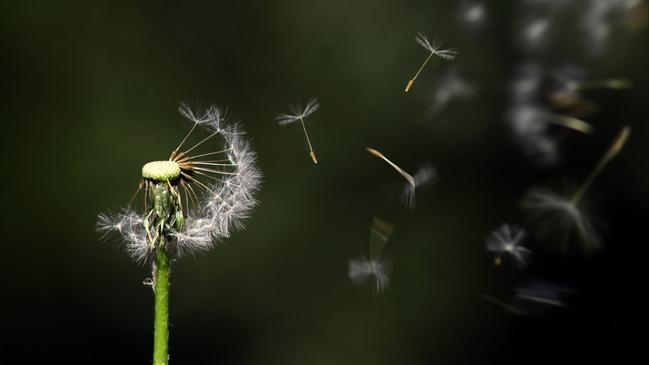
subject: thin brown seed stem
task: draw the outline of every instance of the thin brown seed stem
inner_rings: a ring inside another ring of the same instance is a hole
[[[216,163],[200,161],[196,161],[191,163],[191,164],[196,165],[200,165],[219,166],[238,166],[238,164],[229,163]]]
[[[308,133],[304,122],[303,117],[300,117],[300,120],[305,136],[309,147],[310,155],[314,163],[316,164],[318,163],[315,152],[314,151],[312,147]]]
[[[591,134],[593,131],[593,127],[586,122],[577,118],[572,117],[564,115],[550,114],[550,122],[572,130],[586,134]]]
[[[128,204],[129,209],[132,203],[135,199],[140,191],[142,190],[144,183],[143,179],[138,185],[138,187],[136,191],[133,195]]]
[[[219,131],[215,131],[207,137],[202,140],[189,149],[184,152],[186,154],[193,150],[194,149],[199,146],[203,143],[219,133],[221,132]]]
[[[195,122],[191,129],[189,131],[184,138],[180,143],[178,146],[175,150],[178,151],[181,147],[186,141],[193,131],[198,124],[199,123]]]
[[[198,171],[193,171],[197,174],[213,179],[219,181],[223,180],[222,179],[218,177],[214,176]]]
[[[406,87],[405,92],[407,92],[410,90],[414,83],[417,78],[424,68],[431,58],[435,52],[431,52],[429,55],[420,67],[414,76],[409,81],[407,86]]]
[[[193,188],[190,184],[188,184],[186,185],[190,193],[190,196],[192,196],[194,200],[196,205],[199,205],[199,200],[197,195]]]
[[[626,143],[630,134],[630,126],[625,126],[618,134],[616,138],[609,148],[599,161],[598,163],[571,198],[571,202],[575,205],[579,204],[585,194],[597,177],[607,165],[622,149]]]
[[[197,167],[193,167],[194,170],[196,170],[214,173],[216,174],[229,175],[237,175],[237,173],[233,173],[229,172],[221,171],[205,168]]]
[[[191,160],[201,157],[227,152],[233,149],[231,148],[229,148],[224,150],[207,153],[202,154],[189,157],[188,159]]]
[[[387,158],[380,152],[379,151],[369,147],[366,147],[366,150],[373,155],[384,160],[385,161],[391,166],[400,174],[403,176],[412,187],[416,187],[415,179],[413,177],[398,166]]]

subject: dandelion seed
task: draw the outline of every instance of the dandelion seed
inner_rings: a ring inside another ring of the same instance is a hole
[[[565,110],[575,110],[583,114],[597,108],[582,95],[582,91],[595,90],[612,90],[617,91],[631,88],[633,84],[631,80],[623,78],[611,78],[591,80],[582,80],[568,75],[562,74],[573,70],[563,70],[563,73],[559,73],[552,75],[556,85],[549,94],[549,98],[555,106],[555,109],[558,108]]]
[[[563,308],[569,307],[566,303],[573,291],[567,287],[550,283],[544,280],[538,279],[533,279],[528,281],[523,285],[518,287],[514,290],[517,306],[524,309],[527,313],[539,315],[552,309]]]
[[[366,146],[366,150],[371,154],[385,161],[392,167],[407,181],[402,194],[402,199],[407,209],[413,209],[415,202],[415,194],[416,188],[420,187],[432,182],[436,177],[436,173],[431,164],[426,164],[420,168],[414,176],[411,175],[390,160],[377,150]]]
[[[409,80],[405,89],[405,92],[408,92],[412,87],[415,81],[421,72],[429,61],[433,55],[448,60],[454,60],[459,52],[453,49],[442,49],[441,45],[434,42],[431,44],[427,37],[423,33],[419,32],[416,36],[415,39],[417,43],[429,52],[429,54],[414,76]]]
[[[513,314],[518,315],[523,315],[527,314],[523,310],[516,306],[512,304],[506,302],[502,300],[497,299],[491,296],[482,294],[480,297],[485,300],[495,305],[500,307],[506,311]]]
[[[501,265],[502,261],[502,256],[507,256],[511,258],[518,268],[523,268],[526,264],[531,251],[521,245],[526,235],[525,231],[518,227],[504,224],[492,232],[488,238],[486,244],[486,249],[491,252],[496,254],[494,260],[494,264],[497,266]]]
[[[558,242],[563,250],[567,249],[566,244],[575,233],[584,253],[590,253],[598,249],[602,244],[601,239],[594,226],[588,212],[584,199],[586,193],[596,178],[604,168],[623,148],[630,134],[630,128],[627,126],[622,129],[613,143],[595,167],[581,185],[575,190],[573,194],[567,195],[560,194],[547,189],[534,189],[529,192],[523,201],[523,207],[528,210],[535,223],[540,226],[540,232],[541,237],[554,243]]]
[[[351,280],[358,285],[361,285],[371,277],[373,279],[374,291],[376,295],[387,289],[389,282],[389,277],[391,269],[390,262],[381,256],[386,244],[394,230],[393,226],[380,218],[374,217],[370,231],[369,244],[369,259],[363,255],[358,259],[350,260],[348,274]]]
[[[414,209],[415,205],[415,201],[416,189],[420,187],[428,184],[432,182],[436,179],[436,172],[433,167],[429,164],[425,164],[418,170],[413,177],[414,185],[409,183],[405,184],[403,189],[402,196],[402,200],[406,208],[410,210]]]
[[[498,299],[488,295],[481,295],[482,298],[489,302],[502,308],[508,312],[517,315],[536,316],[541,315],[553,309],[569,307],[565,302],[573,291],[563,286],[555,285],[539,279],[533,279],[514,289],[514,294],[512,299],[507,301]]]
[[[304,121],[304,119],[308,117],[319,109],[319,103],[317,98],[311,98],[306,104],[303,109],[299,104],[297,107],[290,107],[290,114],[281,114],[277,115],[276,120],[278,124],[282,126],[290,124],[295,122],[299,120],[302,126],[308,145],[310,156],[315,165],[318,163],[316,155],[311,144],[310,140]]]

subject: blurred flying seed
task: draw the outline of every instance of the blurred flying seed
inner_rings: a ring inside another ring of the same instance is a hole
[[[378,150],[368,147],[365,149],[371,154],[385,161],[399,173],[407,181],[402,194],[402,199],[407,209],[414,209],[416,188],[423,186],[434,181],[436,177],[436,172],[432,166],[433,165],[427,164],[423,165],[413,176],[408,173],[390,160]]]
[[[389,239],[394,231],[394,226],[387,222],[377,217],[374,217],[372,223],[370,230],[369,243],[369,256],[370,260],[378,260],[381,256],[384,249]]]
[[[494,259],[494,265],[499,267],[502,263],[502,257],[506,256],[510,258],[518,268],[522,268],[527,265],[528,256],[532,254],[530,250],[522,246],[522,243],[527,233],[522,228],[515,226],[511,226],[507,224],[503,224],[493,231],[491,233],[487,239],[486,244],[486,249],[496,255]]]
[[[369,241],[369,260],[363,253],[360,258],[350,260],[349,265],[348,274],[351,280],[358,285],[363,284],[368,278],[373,277],[374,293],[378,294],[388,288],[391,267],[390,262],[381,256],[388,241],[395,228],[389,223],[377,217],[374,216],[370,230]]]
[[[621,151],[630,135],[630,127],[624,126],[621,130],[609,148],[582,184],[570,195],[563,195],[544,188],[532,189],[523,200],[523,207],[528,211],[534,222],[539,228],[539,233],[542,239],[547,240],[552,244],[559,243],[564,251],[567,243],[571,241],[572,236],[576,232],[577,240],[581,245],[583,253],[591,253],[601,247],[602,242],[589,216],[587,207],[584,201],[585,195],[594,181],[611,160]]]

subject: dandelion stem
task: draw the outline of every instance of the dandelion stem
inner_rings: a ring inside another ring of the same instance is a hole
[[[422,71],[434,53],[432,52],[431,51],[429,55],[420,67],[416,74],[414,75],[412,79],[410,79],[405,89],[405,92],[408,92],[410,90],[416,79]]]
[[[156,250],[155,259],[155,302],[154,325],[154,346],[153,365],[167,365],[169,357],[168,354],[168,340],[169,336],[168,327],[169,307],[168,309],[169,299],[169,284],[170,262],[169,253],[163,248]]]
[[[581,200],[596,178],[606,166],[623,148],[630,134],[630,126],[624,126],[613,143],[599,161],[596,166],[580,186],[570,200],[572,204],[576,206]]]

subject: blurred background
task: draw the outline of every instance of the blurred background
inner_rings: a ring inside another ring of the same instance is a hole
[[[150,275],[149,267],[132,263],[118,241],[100,242],[95,229],[97,213],[126,206],[139,181],[142,164],[167,157],[189,128],[177,112],[179,102],[226,105],[249,133],[265,176],[257,207],[244,229],[208,253],[173,263],[170,352],[173,364],[520,364],[604,361],[619,364],[647,359],[646,340],[633,331],[645,331],[648,194],[648,97],[647,2],[604,0],[449,1],[324,1],[137,2],[111,1],[80,2],[17,1],[0,4],[2,87],[2,153],[5,157],[0,261],[0,364],[45,362],[142,364],[151,362],[153,295],[141,282]],[[534,253],[526,269],[493,265],[493,255],[485,250],[485,238],[502,222],[533,229],[519,202],[532,186],[573,184],[583,181],[624,124],[633,129],[625,150],[607,167],[588,193],[605,245],[591,256],[572,251],[562,255],[530,234],[526,244]],[[389,290],[374,296],[371,285],[355,286],[348,277],[348,261],[367,249],[370,225],[376,215],[396,227],[383,253],[393,266]],[[436,168],[438,181],[417,191],[416,210],[407,212],[398,198],[404,180],[386,164],[364,151],[367,145],[378,149],[409,172],[430,161]],[[322,107],[307,123],[320,164],[311,163],[302,131],[297,125],[279,127],[273,119],[290,103],[318,96]],[[592,124],[594,133],[585,134],[550,125],[524,129],[516,112],[522,103],[550,113],[570,115]],[[428,54],[413,39],[421,31],[460,52],[456,60],[432,59],[407,95],[403,88]],[[563,81],[612,79],[630,80],[632,87],[576,91]],[[539,285],[550,299],[533,307],[515,301],[516,289]]]

